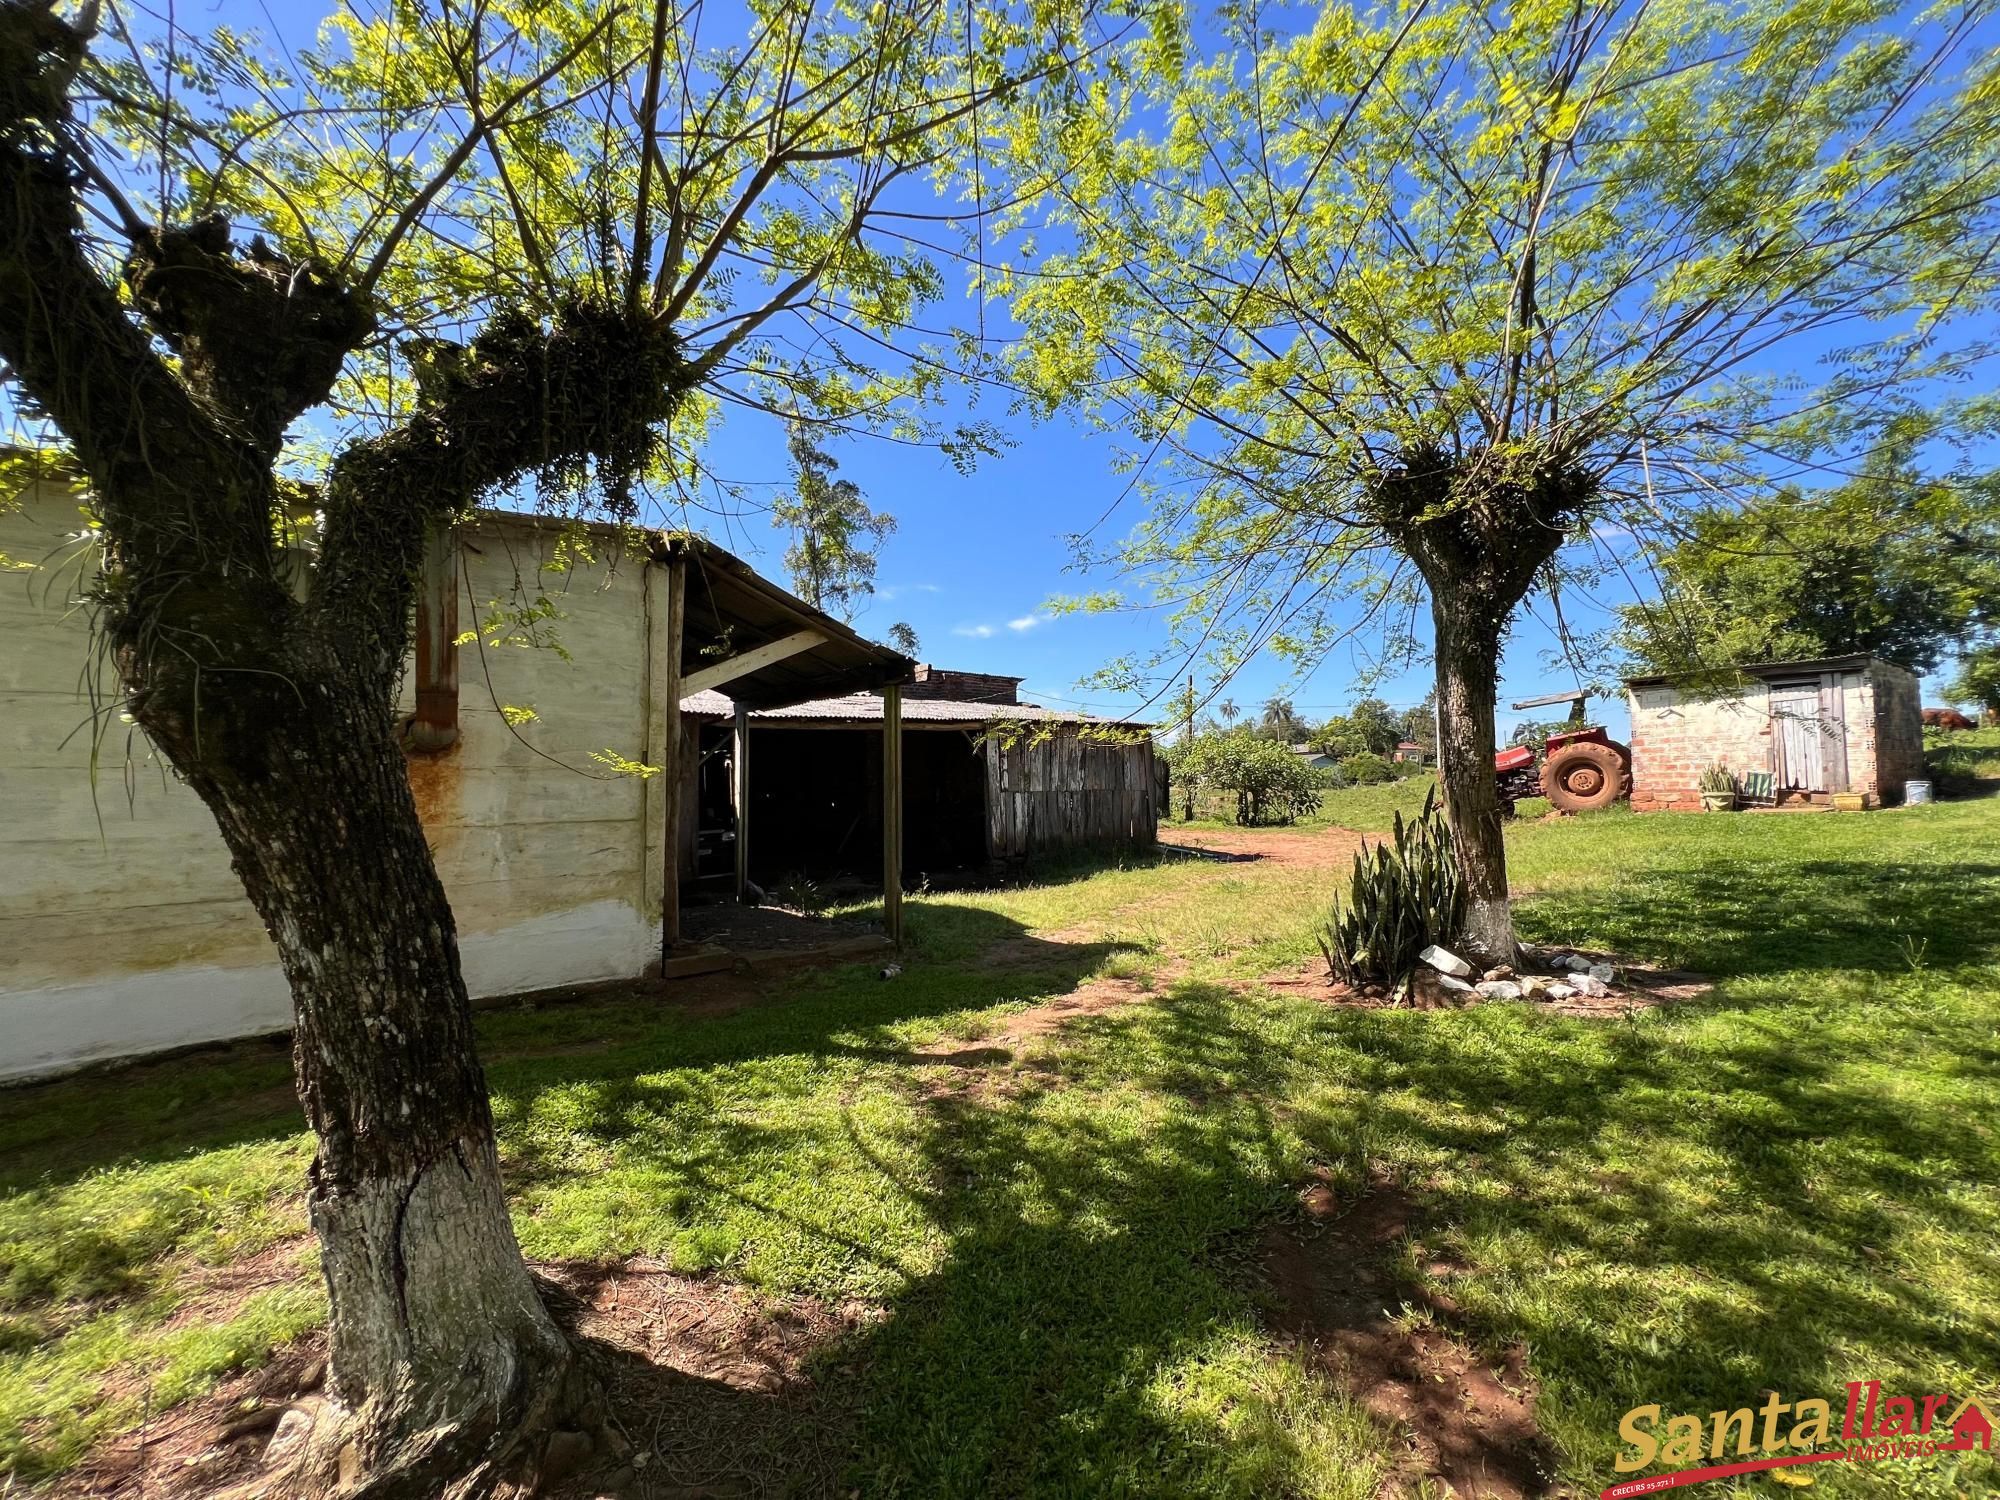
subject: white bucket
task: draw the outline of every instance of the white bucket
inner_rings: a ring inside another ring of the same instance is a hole
[[[1905,782],[1905,805],[1911,806],[1933,803],[1933,783],[1927,779],[1912,779]]]

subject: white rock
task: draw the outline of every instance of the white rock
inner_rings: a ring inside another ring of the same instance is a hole
[[[1578,975],[1573,984],[1577,993],[1590,998],[1601,998],[1609,993],[1609,987],[1605,982],[1590,974]]]
[[[1587,972],[1591,977],[1608,984],[1614,981],[1616,977],[1615,967],[1609,964],[1599,963],[1590,965]]]
[[[1570,984],[1557,982],[1549,984],[1542,992],[1542,998],[1547,1001],[1553,1003],[1564,1001],[1573,997],[1576,991]]]
[[[1462,979],[1473,972],[1471,964],[1440,946],[1434,944],[1428,946],[1419,953],[1419,961],[1449,977]]]
[[[1523,998],[1532,999],[1542,998],[1547,990],[1555,981],[1541,975],[1524,975],[1517,981]]]
[[[1518,1000],[1524,996],[1520,984],[1507,980],[1495,980],[1482,983],[1474,987],[1479,995],[1489,1000]]]
[[[301,1454],[314,1425],[313,1412],[296,1405],[286,1411],[275,1426],[262,1455],[265,1464],[274,1467],[288,1465]]]

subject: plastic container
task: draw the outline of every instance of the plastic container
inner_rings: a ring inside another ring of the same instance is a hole
[[[1933,783],[1927,779],[1912,779],[1905,782],[1905,805],[1911,806],[1933,803]]]

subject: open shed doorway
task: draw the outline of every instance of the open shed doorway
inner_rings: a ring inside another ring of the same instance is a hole
[[[751,879],[770,892],[796,874],[824,884],[845,878],[875,885],[882,849],[882,734],[878,728],[752,727],[750,731],[749,842]],[[976,737],[962,730],[913,731],[904,728],[904,798],[902,870],[911,878],[983,869],[986,863],[986,766]]]

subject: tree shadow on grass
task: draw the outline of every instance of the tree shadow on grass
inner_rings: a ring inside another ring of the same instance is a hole
[[[2000,864],[1821,860],[1784,865],[1749,861],[1634,871],[1623,879],[1537,897],[1519,910],[1524,938],[1568,941],[1577,933],[1635,957],[1660,957],[1718,976],[1759,975],[1814,968],[1900,974],[1916,963],[1943,965],[1987,963],[2000,956]]]
[[[1030,1001],[1066,992],[1127,944],[1066,943],[1030,937],[1020,923],[974,907],[952,913],[952,947],[973,951],[1005,941],[1015,955],[1003,969],[909,958],[899,982],[879,981],[879,962],[781,974],[756,982],[761,1002],[724,1016],[681,1012],[671,986],[589,999],[481,1010],[477,1017],[481,1057],[496,1099],[556,1086],[820,1049],[834,1036],[1018,1000]],[[0,1191],[68,1182],[102,1167],[164,1161],[189,1153],[288,1138],[305,1128],[293,1088],[289,1037],[265,1037],[207,1047],[175,1056],[98,1069],[43,1083],[0,1089]]]
[[[1880,1045],[1900,1006],[1882,1005],[1843,1027],[1817,1026],[1810,1006],[1719,1004],[1627,1024],[1551,1021],[1518,1006],[1452,1013],[1322,1011],[1307,1020],[1289,1057],[1245,1042],[1238,1002],[1226,992],[1183,984],[1170,1005],[1133,1020],[1152,1048],[1137,1075],[1183,1090],[1213,1066],[1254,1087],[1297,1096],[1301,1058],[1345,1097],[1299,1127],[1334,1153],[1344,1135],[1371,1157],[1405,1164],[1431,1250],[1497,1246],[1502,1259],[1451,1285],[1490,1352],[1525,1343],[1545,1390],[1584,1415],[1589,1449],[1570,1456],[1607,1467],[1618,1413],[1654,1400],[1673,1412],[1742,1406],[1764,1389],[1834,1398],[1846,1380],[1990,1369],[2000,1321],[1967,1287],[1993,1283],[1993,1214],[1977,1200],[2000,1165],[1989,1133],[1970,1128],[1964,1094],[1885,1089],[1880,1074],[1846,1066]],[[1899,1252],[1921,1254],[1942,1235],[1956,1241],[1972,1283],[1929,1285],[1898,1270]],[[1980,1020],[1961,1014],[1955,1032],[1904,1058],[1954,1078]]]

